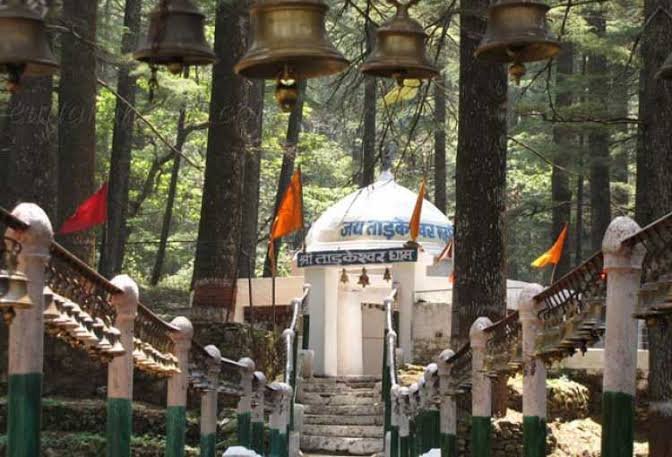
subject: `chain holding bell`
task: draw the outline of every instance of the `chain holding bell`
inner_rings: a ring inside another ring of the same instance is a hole
[[[514,81],[518,84],[527,71],[523,63],[550,59],[560,52],[561,47],[555,35],[549,30],[546,18],[546,14],[550,7],[543,3],[533,0],[500,0],[490,7],[488,13],[489,18],[486,33],[475,54],[477,58],[488,62],[504,64],[511,63],[509,72]]]
[[[47,37],[45,22],[41,15],[23,2],[15,1],[10,1],[0,6],[0,63],[0,72],[7,74],[7,82],[9,91],[16,91],[19,87],[22,77],[29,76],[49,75],[55,73],[59,67],[51,51]]]
[[[376,32],[376,43],[374,49],[361,68],[361,72],[367,75],[379,77],[396,79],[401,87],[405,79],[430,79],[439,75],[439,70],[431,62],[427,56],[426,47],[427,36],[421,24],[409,16],[408,10],[420,0],[411,0],[408,4],[403,4],[396,0],[387,0],[397,8],[395,16],[389,21],[379,27]]]
[[[159,0],[158,6],[150,13],[150,21],[147,34],[133,55],[136,60],[149,64],[155,70],[157,66],[165,66],[173,75],[181,74],[185,67],[207,65],[214,63],[216,57],[211,47],[206,41],[204,27],[205,17],[194,4],[191,0]]]

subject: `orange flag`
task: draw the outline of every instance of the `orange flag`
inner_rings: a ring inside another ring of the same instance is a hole
[[[568,224],[565,225],[554,244],[550,249],[535,260],[531,265],[534,267],[540,268],[551,264],[555,265],[559,262],[563,252],[565,241],[567,236]]]
[[[303,205],[303,198],[301,176],[301,170],[297,169],[292,177],[289,185],[282,199],[271,228],[270,240],[271,242],[277,239],[304,228]]]
[[[412,242],[416,242],[419,234],[420,228],[420,224],[422,209],[423,204],[426,191],[424,179],[421,184],[415,207],[410,221],[410,234]]]

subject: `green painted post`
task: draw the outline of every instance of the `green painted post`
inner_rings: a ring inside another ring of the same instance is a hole
[[[253,360],[246,357],[237,362],[245,367],[241,369],[241,385],[243,393],[239,400],[237,411],[237,434],[238,444],[246,448],[251,448],[252,406],[252,388],[253,378],[256,366]]]
[[[388,329],[384,329],[383,350],[382,377],[382,385],[381,398],[384,404],[384,434],[391,430],[391,418],[392,414],[391,407],[391,395],[390,397],[391,381],[388,359]]]
[[[310,334],[310,315],[308,314],[304,314],[303,317],[303,328],[302,337],[303,335],[302,344],[302,349],[305,350],[309,350]]]
[[[264,400],[266,383],[267,381],[265,376],[262,372],[256,371],[253,378],[253,392],[252,419],[252,449],[258,454],[262,456],[265,455],[264,430]]]
[[[391,404],[391,416],[390,439],[390,448],[389,457],[400,457],[399,440],[400,407],[400,389],[398,385],[396,385],[390,390]]]
[[[490,457],[491,453],[491,381],[483,372],[483,367],[487,342],[490,336],[483,331],[493,323],[489,319],[481,316],[473,324],[470,330],[470,335],[472,354],[472,402],[471,453],[471,457]]]
[[[637,322],[632,316],[636,309],[641,278],[641,271],[644,252],[643,246],[637,245],[633,247],[623,246],[622,242],[639,231],[640,227],[631,218],[619,217],[612,221],[604,237],[602,248],[604,256],[604,270],[608,276],[606,298],[606,323],[602,407],[603,423],[601,450],[602,457],[629,457],[633,455],[637,354]]]
[[[454,386],[450,374],[450,365],[449,361],[454,355],[453,350],[447,349],[440,354],[438,366],[440,397],[441,398],[440,409],[441,457],[457,457],[457,440],[456,433],[457,429],[456,410]]]
[[[523,457],[544,457],[546,453],[546,368],[543,360],[535,356],[535,350],[536,340],[543,328],[543,324],[537,315],[542,306],[533,298],[543,291],[543,286],[536,284],[530,284],[523,289],[519,297],[518,306],[522,332],[522,352],[526,367],[523,373]]]
[[[120,341],[124,348],[132,348],[124,354],[113,359],[108,366],[107,412],[106,435],[106,451],[108,457],[131,457],[130,445],[132,433],[133,368],[134,364],[132,354],[134,331],[134,320],[137,315],[137,308],[139,300],[139,293],[137,285],[129,276],[116,276],[111,282],[123,293],[112,295],[112,302],[117,314],[114,326],[120,331]]]
[[[428,449],[441,449],[441,442],[440,435],[441,437],[440,424],[440,414],[439,410],[435,406],[427,412],[428,418]]]
[[[201,400],[200,457],[216,457],[216,451],[218,406],[219,375],[221,371],[221,354],[217,347],[210,345],[205,347],[205,349],[212,359],[208,361],[208,381],[210,385],[209,389],[203,393]]]
[[[49,249],[54,236],[50,221],[44,211],[36,205],[23,203],[17,206],[12,214],[28,224],[29,229],[21,231],[8,229],[5,234],[21,243],[22,249],[18,256],[18,269],[28,277],[28,294],[33,304],[30,308],[18,310],[9,328],[8,404],[7,430],[8,438],[7,457],[38,457],[40,452],[41,406],[43,367],[44,301],[45,267],[49,260]]]
[[[282,383],[275,383],[272,385],[275,390],[273,396],[273,408],[270,417],[270,457],[288,457],[288,436],[287,431],[289,420],[289,414],[288,407],[290,402],[291,388],[289,385]]]
[[[179,328],[179,332],[173,332],[170,336],[174,343],[174,348],[178,363],[179,373],[172,375],[168,381],[168,391],[166,432],[166,457],[185,457],[186,413],[189,368],[189,352],[193,335],[193,326],[187,318],[181,316],[175,318],[171,323],[174,327]]]
[[[290,406],[290,416],[288,428],[288,433],[294,430],[294,424],[295,420],[294,413],[295,395],[297,384],[298,360],[298,350],[299,344],[297,336],[295,332],[289,329],[287,329],[283,332],[288,335],[291,334],[292,340],[292,355],[291,353],[292,360],[290,378],[290,385],[292,388],[292,394]]]

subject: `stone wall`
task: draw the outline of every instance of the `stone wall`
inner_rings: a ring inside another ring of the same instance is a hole
[[[439,354],[446,348],[450,346],[451,312],[445,312],[450,309],[449,303],[439,303],[419,301],[414,304],[412,328],[413,350],[414,364],[421,364],[425,365],[435,361],[435,357]]]

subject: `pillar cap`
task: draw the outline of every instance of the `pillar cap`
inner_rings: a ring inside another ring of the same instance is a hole
[[[472,348],[477,348],[481,349],[485,347],[489,338],[489,334],[486,334],[484,330],[492,325],[492,321],[486,317],[480,317],[475,320],[470,329],[469,335]]]
[[[638,244],[632,247],[628,246],[623,246],[623,241],[634,235],[642,229],[632,218],[621,216],[614,219],[610,224],[603,239],[602,246],[604,257],[604,266],[605,270],[617,268],[622,268],[641,269],[641,265],[645,254],[645,249],[642,245]]]
[[[139,299],[139,289],[137,284],[129,275],[117,275],[110,282],[121,291],[121,294],[117,294],[113,300],[113,303],[119,316],[125,316],[134,319],[137,314],[137,310]]]
[[[256,365],[254,361],[250,358],[248,357],[244,357],[240,359],[239,359],[238,363],[245,366],[243,369],[252,374],[255,370],[256,369]]]
[[[424,379],[427,383],[428,382],[436,375],[438,371],[438,367],[437,363],[431,363],[425,367],[424,374]]]
[[[21,203],[12,210],[12,215],[29,225],[28,230],[15,230],[10,228],[6,230],[7,235],[17,239],[22,245],[22,253],[32,255],[40,255],[47,256],[52,242],[54,234],[52,225],[47,215],[42,208],[35,204],[31,203]]]
[[[171,338],[176,342],[181,341],[191,341],[194,331],[193,326],[189,319],[183,316],[178,316],[171,321],[171,325],[177,328],[179,332],[175,332],[171,334]]]
[[[267,379],[263,372],[259,371],[255,371],[253,374],[253,384],[254,384],[256,388],[260,389],[265,387],[267,383]]]
[[[540,307],[540,303],[534,298],[545,289],[543,286],[534,282],[533,284],[527,284],[522,290],[518,298],[518,308],[521,318],[535,316]]]

